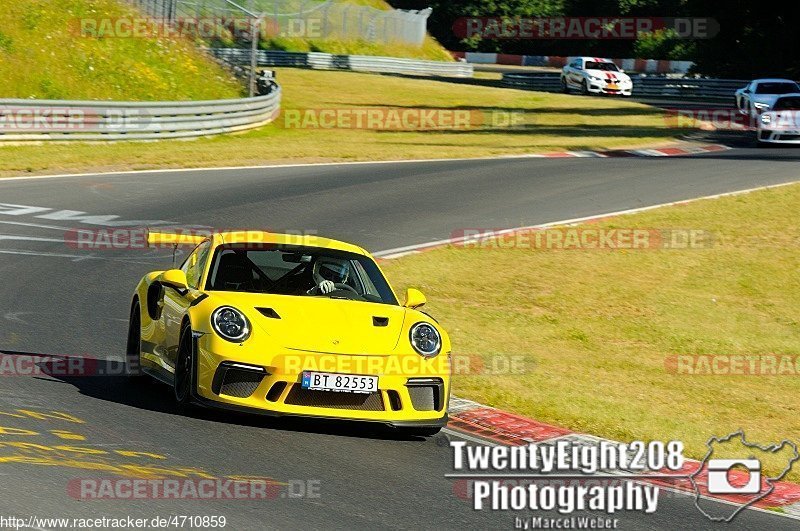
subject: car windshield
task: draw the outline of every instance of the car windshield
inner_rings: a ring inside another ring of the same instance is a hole
[[[232,244],[219,246],[215,252],[206,283],[206,290],[336,298],[397,305],[397,300],[384,277],[373,260],[363,255],[330,249],[284,245],[275,246]],[[333,291],[322,293],[319,287],[322,282],[333,282]]]
[[[795,96],[793,97],[787,97],[779,98],[774,105],[773,110],[800,110],[800,96]]]
[[[619,71],[618,67],[614,63],[610,62],[605,62],[587,61],[585,64],[585,70],[591,70],[614,71],[614,72]]]
[[[757,85],[755,93],[758,94],[784,94],[796,92],[800,92],[800,88],[797,84],[788,82],[764,82]]]

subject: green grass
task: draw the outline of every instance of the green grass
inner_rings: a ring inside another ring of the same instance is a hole
[[[548,94],[435,80],[345,72],[329,72],[298,69],[278,69],[278,79],[284,90],[283,108],[290,110],[356,108],[409,108],[466,109],[474,111],[476,116],[492,116],[492,111],[524,113],[521,127],[478,127],[467,130],[429,130],[397,131],[355,129],[286,129],[282,120],[250,133],[187,141],[165,141],[154,143],[76,144],[21,146],[0,145],[0,175],[40,172],[89,171],[183,167],[246,165],[281,163],[473,157],[553,151],[568,149],[600,149],[651,145],[668,142],[686,130],[671,129],[657,110],[632,102],[603,98]]]
[[[187,40],[128,38],[98,38],[78,36],[81,19],[103,17],[129,17],[133,12],[130,8],[115,0],[16,0],[3,6],[3,23],[0,28],[0,98],[15,98],[117,100],[190,100],[232,98],[241,95],[241,86],[230,74],[196,50],[194,44]]]
[[[696,228],[716,233],[715,246],[700,250],[597,251],[508,249],[490,250],[448,248],[388,261],[383,267],[397,288],[416,287],[427,293],[429,310],[450,331],[455,354],[481,357],[487,367],[494,360],[520,355],[525,361],[523,374],[455,376],[454,394],[578,431],[620,440],[684,440],[689,456],[701,459],[709,436],[722,436],[743,427],[749,440],[763,444],[796,438],[800,430],[800,374],[779,376],[741,375],[686,375],[667,370],[667,359],[674,355],[800,355],[798,247],[800,228],[794,221],[800,198],[800,185],[664,208],[594,224],[592,228]],[[786,464],[774,457],[765,461],[765,471],[773,474]],[[789,480],[800,481],[800,471],[796,467]]]

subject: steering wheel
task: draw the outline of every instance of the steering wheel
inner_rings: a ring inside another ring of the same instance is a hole
[[[346,284],[342,283],[334,283],[334,287],[339,290],[344,290],[349,291],[355,294],[360,296],[356,290],[352,287]]]

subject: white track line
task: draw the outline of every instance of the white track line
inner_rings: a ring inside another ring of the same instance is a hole
[[[747,189],[670,202],[577,218],[500,230],[484,232],[477,236],[465,236],[394,248],[373,253],[373,256],[384,259],[394,259],[415,253],[421,250],[472,241],[482,240],[510,233],[527,230],[543,229],[555,226],[571,225],[610,217],[628,215],[670,206],[680,205],[698,201],[741,195],[759,191],[784,187],[800,183],[800,181],[792,181],[790,182],[763,186]]]
[[[585,151],[562,151],[561,153],[570,153],[571,156],[561,157],[540,153],[479,157],[418,159],[344,162],[278,164],[243,166],[180,168],[165,168],[161,169],[117,171],[94,173],[56,174],[48,174],[25,176],[0,177],[0,183],[23,180],[66,178],[78,178],[161,173],[182,173],[198,171],[206,172],[292,168],[323,167],[399,164],[426,163],[516,160],[534,159],[565,159],[590,157],[595,158],[612,158],[599,151],[595,152]],[[649,157],[656,156],[662,157],[669,156],[656,151],[663,148],[652,148],[654,149],[627,150],[627,152]],[[695,147],[696,151],[686,154],[697,154],[709,152]],[[681,149],[691,150],[694,146],[687,146]]]

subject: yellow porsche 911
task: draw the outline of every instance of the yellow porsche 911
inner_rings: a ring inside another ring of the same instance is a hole
[[[147,374],[172,386],[179,407],[197,404],[249,412],[379,422],[416,435],[432,435],[446,424],[450,382],[450,340],[436,321],[418,309],[427,302],[420,292],[410,288],[402,305],[372,256],[359,246],[315,236],[284,235],[262,232],[223,232],[203,236],[150,232],[147,237],[151,245],[195,245],[180,268],[149,273],[139,282],[132,301],[127,353],[128,374],[137,379]]]

